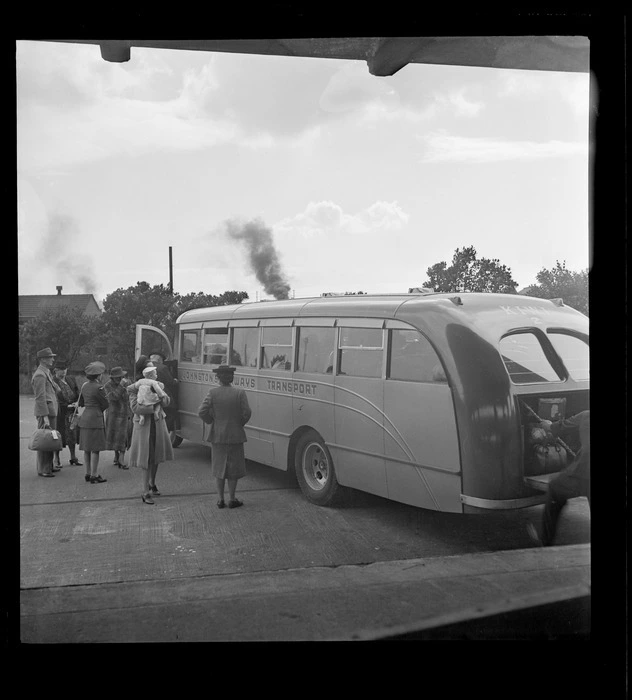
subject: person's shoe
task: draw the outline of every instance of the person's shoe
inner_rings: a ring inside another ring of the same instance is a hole
[[[221,499],[217,501],[217,507],[220,509],[222,509],[226,507],[225,501],[222,499]]]
[[[86,474],[84,477],[86,482],[90,482],[92,477],[91,476],[90,474]]]
[[[54,466],[52,468],[52,472],[56,472],[60,471],[60,468],[58,468]]]
[[[151,505],[155,504],[155,503],[151,497],[151,496],[150,492],[146,494],[141,494],[141,496],[143,503],[149,504]]]
[[[228,508],[235,508],[239,507],[243,505],[243,502],[237,499],[235,499],[228,502]]]
[[[161,495],[156,485],[154,485],[150,487],[151,494],[154,495]]]
[[[53,477],[56,475],[52,473],[39,473],[38,475],[42,477],[49,477],[47,478]]]
[[[526,527],[527,533],[532,542],[538,546],[542,547],[543,543],[535,527],[532,523],[527,523]]]
[[[96,475],[98,476],[92,477],[90,479],[90,483],[94,484],[95,483],[102,483],[107,482],[107,479],[105,479],[100,475]]]
[[[70,460],[70,465],[77,466],[83,466],[83,463],[79,462],[79,460],[75,458]]]
[[[53,468],[60,470],[62,468],[62,464],[60,463],[55,463],[57,464],[53,464]]]

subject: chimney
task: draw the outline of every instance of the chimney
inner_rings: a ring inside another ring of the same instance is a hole
[[[62,286],[56,286],[57,294],[60,295],[62,294]]]

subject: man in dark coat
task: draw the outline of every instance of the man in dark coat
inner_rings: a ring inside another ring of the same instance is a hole
[[[32,385],[35,398],[34,414],[37,419],[37,429],[49,429],[56,430],[57,426],[58,403],[57,394],[58,388],[53,380],[51,372],[56,356],[49,346],[37,352],[38,366],[32,377]],[[53,467],[54,452],[36,451],[37,474],[44,477],[54,477],[54,471],[60,471]]]
[[[543,420],[540,425],[555,437],[566,438],[570,441],[579,442],[580,447],[573,462],[549,482],[549,487],[542,520],[542,530],[539,536],[533,525],[528,526],[529,535],[536,541],[544,546],[550,546],[554,540],[560,515],[568,499],[581,496],[586,496],[590,506],[590,410],[585,410],[567,419],[554,422]]]
[[[150,354],[149,359],[157,368],[157,381],[164,383],[164,389],[169,397],[169,405],[163,408],[165,413],[167,429],[171,433],[175,428],[175,420],[177,413],[177,390],[178,380],[172,376],[170,370],[164,363],[165,357],[162,352],[156,350]]]

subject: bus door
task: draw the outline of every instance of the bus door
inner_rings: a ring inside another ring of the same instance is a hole
[[[160,351],[165,357],[166,361],[170,361],[174,359],[171,343],[166,335],[161,329],[152,326],[136,324],[135,351],[135,362],[142,355],[149,356],[153,351]]]
[[[174,379],[178,379],[178,366],[177,359],[174,355],[170,341],[166,335],[161,329],[147,325],[138,324],[136,327],[135,344],[135,362],[142,355],[149,356],[155,352],[160,352],[164,357],[164,363]],[[175,433],[179,430],[179,417],[177,413],[178,399],[178,385],[176,384],[171,388],[172,400],[171,409],[173,412],[172,437],[172,441],[175,445],[176,437]]]
[[[387,487],[384,456],[384,418],[383,405],[385,349],[384,321],[379,319],[339,319],[337,361],[334,390],[335,446],[331,450],[340,484],[387,497]]]
[[[390,349],[386,378],[384,384],[385,446],[388,498],[419,507],[450,512],[462,512],[460,497],[461,489],[460,460],[456,422],[452,393],[438,355],[426,337],[411,326],[395,321],[388,321]]]

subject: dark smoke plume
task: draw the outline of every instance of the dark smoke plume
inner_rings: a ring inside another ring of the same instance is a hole
[[[37,262],[43,266],[51,267],[58,277],[59,282],[63,287],[65,280],[79,286],[81,292],[96,295],[97,286],[92,262],[83,256],[73,255],[74,242],[78,237],[79,230],[76,221],[67,215],[56,214],[51,217],[40,249],[37,255]]]
[[[280,262],[278,254],[273,241],[272,230],[265,226],[261,219],[255,219],[244,223],[234,220],[225,221],[228,234],[231,239],[241,241],[245,244],[249,257],[249,263],[258,280],[263,286],[266,293],[272,295],[278,300],[289,298],[290,285],[287,281]]]

